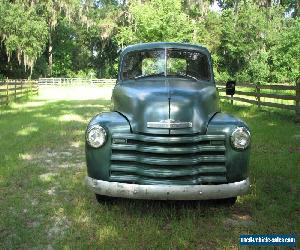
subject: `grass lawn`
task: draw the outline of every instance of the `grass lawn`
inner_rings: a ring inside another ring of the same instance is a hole
[[[127,249],[234,249],[239,248],[239,234],[297,233],[299,247],[300,218],[300,126],[293,123],[291,114],[271,111],[261,111],[253,107],[232,107],[225,103],[221,104],[223,111],[239,116],[249,124],[252,130],[252,152],[250,166],[250,174],[252,185],[251,193],[238,199],[237,203],[232,208],[216,202],[173,202],[114,199],[110,202],[102,204],[97,203],[93,194],[87,188],[84,183],[86,172],[84,152],[84,133],[85,127],[90,118],[100,112],[109,109],[110,101],[109,90],[98,88],[59,88],[54,90],[50,87],[41,89],[40,95],[27,102],[13,104],[0,110],[0,249],[12,248],[17,249],[110,249],[114,248]]]

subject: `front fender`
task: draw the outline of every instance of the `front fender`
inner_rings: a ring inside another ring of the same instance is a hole
[[[237,150],[232,147],[230,140],[231,135],[233,131],[236,127],[246,127],[250,132],[250,130],[247,124],[241,120],[234,117],[230,115],[223,113],[218,113],[210,120],[207,130],[207,134],[224,134],[226,137],[225,145],[226,147],[226,160],[227,178],[228,182],[232,182],[241,181],[248,177],[248,170],[250,155],[250,146],[245,150]]]
[[[111,152],[112,136],[111,138],[112,133],[130,133],[130,126],[126,119],[121,115],[117,112],[106,112],[97,115],[91,120],[86,129],[93,125],[98,124],[105,128],[107,135],[107,140],[105,144],[99,148],[93,148],[86,143],[85,146],[86,157],[88,177],[89,176],[93,178],[107,181],[109,178],[109,170],[110,164]]]

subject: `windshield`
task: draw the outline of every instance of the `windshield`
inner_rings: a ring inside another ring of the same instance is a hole
[[[178,49],[151,49],[153,50],[136,51],[130,52],[125,55],[123,59],[122,70],[122,78],[123,80],[144,78],[148,77],[171,76],[187,78],[197,80],[210,80],[210,72],[209,67],[208,60],[207,56],[198,51]]]

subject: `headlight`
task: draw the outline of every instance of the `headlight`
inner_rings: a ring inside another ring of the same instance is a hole
[[[250,142],[250,134],[249,130],[244,127],[237,127],[233,132],[231,136],[231,141],[232,145],[235,149],[242,150],[246,149],[249,146]]]
[[[92,147],[97,148],[101,147],[106,141],[107,135],[105,130],[102,126],[98,125],[92,125],[88,130],[86,136],[87,143]]]

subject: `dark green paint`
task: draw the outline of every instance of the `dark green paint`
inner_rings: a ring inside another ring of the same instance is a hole
[[[113,112],[100,114],[93,118],[87,127],[98,123],[107,130],[108,137],[105,145],[98,149],[94,149],[86,145],[86,154],[88,170],[88,175],[93,178],[101,180],[146,184],[213,184],[233,182],[244,180],[248,174],[250,148],[243,151],[238,151],[233,149],[230,142],[230,135],[237,126],[247,126],[244,122],[229,115],[220,113],[218,95],[213,78],[209,81],[198,81],[179,78],[161,77],[123,81],[119,79],[113,91],[112,99],[113,107]],[[194,49],[206,54],[210,57],[209,52],[203,47],[194,45],[171,43],[152,43],[130,46],[123,50],[121,58],[130,51],[157,48],[171,48]],[[193,128],[177,129],[165,129],[147,128],[147,122],[157,122],[168,119],[193,122]],[[115,144],[112,139],[116,139]]]
[[[242,180],[248,177],[248,169],[250,153],[250,147],[242,151],[238,151],[232,148],[230,140],[230,136],[233,131],[236,127],[243,126],[247,127],[250,130],[246,123],[241,120],[234,117],[230,115],[222,113],[217,113],[211,121],[208,127],[207,132],[209,134],[225,134],[226,136],[225,144],[226,150],[226,162],[227,176],[228,182],[233,182]]]
[[[110,166],[111,151],[112,133],[130,133],[130,127],[126,119],[116,112],[112,112],[110,113],[103,113],[94,117],[89,124],[88,127],[95,124],[100,124],[106,129],[108,137],[107,136],[107,141],[100,149],[95,149],[86,144],[86,157],[88,169],[88,175],[94,178],[104,180],[109,180],[110,170],[109,166]]]
[[[164,134],[186,134],[197,133],[204,134],[206,130],[208,122],[215,113],[219,111],[219,100],[214,82],[203,82],[179,78],[173,78],[157,77],[152,79],[147,79],[131,80],[117,83],[114,89],[112,99],[113,105],[113,109],[122,113],[130,122],[133,133]],[[159,129],[147,128],[147,122],[154,122],[168,119],[183,121],[190,121],[194,124],[192,128],[182,129]]]

